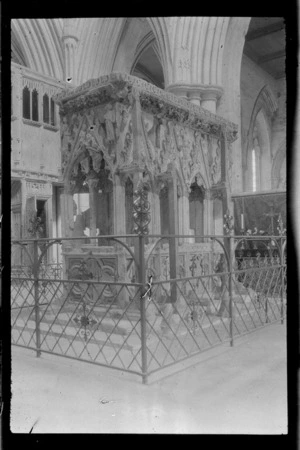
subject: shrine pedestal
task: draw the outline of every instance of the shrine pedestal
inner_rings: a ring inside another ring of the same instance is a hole
[[[129,291],[120,285],[115,283],[123,283],[128,282],[126,275],[126,254],[125,250],[116,248],[118,246],[96,246],[92,244],[82,244],[79,246],[65,245],[63,253],[65,272],[65,278],[69,280],[67,288],[68,294],[70,301],[79,301],[83,300],[92,304],[97,303],[97,306],[105,305],[113,303],[122,308],[130,301]],[[86,281],[95,281],[88,288]],[[80,281],[72,283],[75,279]]]

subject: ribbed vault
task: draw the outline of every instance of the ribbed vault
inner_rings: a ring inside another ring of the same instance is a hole
[[[137,49],[144,38],[150,33],[155,39],[155,47],[162,65],[164,74],[165,86],[178,83],[221,86],[224,82],[225,55],[235,54],[234,47],[243,45],[243,38],[247,29],[250,18],[241,23],[241,18],[237,18],[239,25],[233,33],[232,26],[232,19],[224,17],[152,17],[150,18],[85,18],[73,19],[77,42],[76,55],[76,63],[77,71],[76,76],[77,84],[81,84],[91,78],[99,77],[114,70],[130,72],[137,54]],[[59,79],[63,79],[64,65],[63,33],[64,27],[64,19],[13,19],[12,24],[12,42],[15,59],[21,61],[34,70]],[[228,37],[234,34],[234,40]],[[227,47],[229,43],[230,53]]]
[[[12,42],[12,50],[16,59],[24,62],[26,66],[35,71],[58,79],[62,79],[63,73],[63,55],[61,42],[62,28],[62,20],[58,19],[13,19],[11,24]]]
[[[171,43],[173,61],[172,78],[169,83],[176,83],[181,81],[194,84],[215,85],[220,85],[222,80],[222,59],[226,34],[229,21],[229,18],[221,17],[175,17],[170,19],[172,24],[171,29],[171,35],[170,39]]]

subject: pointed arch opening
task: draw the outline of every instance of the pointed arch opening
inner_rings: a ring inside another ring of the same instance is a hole
[[[260,110],[255,119],[250,139],[251,143],[248,148],[248,190],[255,192],[271,189],[271,182],[272,160],[271,153],[270,132],[268,123],[262,110]]]
[[[131,71],[131,75],[133,75],[143,79],[148,82],[153,84],[162,89],[164,89],[165,85],[164,78],[163,69],[156,41],[154,36],[152,32],[149,32],[147,36],[140,43],[136,49],[135,58]]]

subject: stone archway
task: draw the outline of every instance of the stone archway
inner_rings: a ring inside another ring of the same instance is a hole
[[[251,115],[247,137],[246,148],[244,156],[245,178],[246,190],[252,191],[252,173],[253,169],[252,164],[252,152],[257,146],[258,150],[256,157],[257,175],[257,190],[264,190],[272,188],[271,187],[272,155],[271,148],[272,119],[278,107],[276,99],[272,91],[268,85],[265,85],[260,91],[255,101]]]

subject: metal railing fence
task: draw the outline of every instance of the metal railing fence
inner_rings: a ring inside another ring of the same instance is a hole
[[[175,235],[164,236],[136,234],[123,236],[102,236],[90,239],[88,243],[82,238],[65,238],[21,240],[12,242],[12,251],[26,254],[23,259],[28,264],[17,264],[15,257],[11,272],[11,310],[12,344],[33,349],[39,357],[44,352],[84,361],[140,375],[145,384],[151,375],[216,346],[227,342],[233,345],[235,339],[254,330],[278,321],[284,322],[286,311],[286,238],[282,236],[247,237],[243,236],[202,236],[201,244],[193,242],[191,236]],[[245,239],[255,240],[264,247],[264,251],[258,251],[255,257],[250,257],[239,250]],[[61,252],[53,251],[53,255],[60,254],[63,260],[44,263],[44,253],[59,245]],[[171,259],[175,254],[176,264]]]

